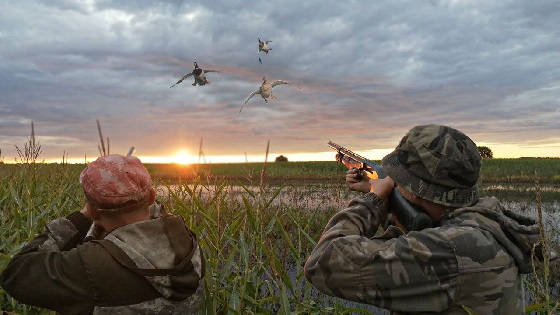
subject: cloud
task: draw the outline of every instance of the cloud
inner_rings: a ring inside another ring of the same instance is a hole
[[[17,142],[27,136],[30,120],[35,121],[38,135],[44,136],[45,155],[60,156],[59,150],[66,145],[72,156],[96,155],[95,118],[100,119],[116,150],[124,151],[133,143],[141,154],[156,155],[171,154],[181,147],[195,147],[200,137],[204,137],[207,154],[259,153],[268,138],[279,152],[322,152],[329,138],[361,150],[392,148],[408,129],[416,124],[439,123],[460,128],[478,142],[527,145],[557,143],[559,135],[560,29],[556,28],[560,6],[557,1],[541,1],[537,5],[519,1],[391,1],[376,3],[324,1],[245,2],[181,1],[54,1],[7,2],[0,3],[0,144],[10,154],[10,141]],[[241,114],[237,114],[241,101],[258,86],[263,75],[270,79],[287,79],[293,84],[274,88],[277,101],[266,104],[258,96],[252,99]],[[203,67],[221,71],[207,75],[212,84],[193,88],[188,80],[170,90],[169,85],[191,70],[194,59]],[[258,64],[256,37],[272,40],[272,51]]]

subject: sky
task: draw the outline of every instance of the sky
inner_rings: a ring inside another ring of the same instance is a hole
[[[16,154],[15,145],[21,146],[29,136],[31,120],[43,149],[42,160],[58,161],[66,151],[71,161],[91,160],[98,156],[96,118],[101,122],[103,133],[110,138],[112,153],[126,153],[131,145],[145,162],[198,161],[198,148],[201,137],[206,162],[262,161],[268,139],[272,157],[282,153],[292,160],[324,160],[334,158],[325,143],[331,140],[377,160],[392,150],[411,127],[423,124],[443,124],[462,130],[478,144],[489,146],[497,157],[543,156],[560,157],[560,1],[335,1],[317,0],[295,1],[157,1],[63,0],[33,1],[5,0],[0,2],[0,147],[4,161],[13,161]],[[270,80],[288,80],[291,84],[274,87],[276,99],[266,104],[258,94],[238,113],[242,101],[259,86],[264,75]],[[192,87],[190,79],[173,88],[169,87],[190,70],[195,59],[202,68],[221,71],[208,74],[210,85]],[[271,52],[266,56],[257,52],[257,37],[271,41]]]

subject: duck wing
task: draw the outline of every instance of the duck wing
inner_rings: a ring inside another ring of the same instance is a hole
[[[208,70],[204,69],[204,71],[203,69],[204,73],[217,72],[221,72],[217,70]]]
[[[241,112],[245,104],[247,104],[248,101],[255,95],[260,93],[260,89],[257,90],[252,92],[245,100],[242,104],[242,105],[238,113],[242,113]]]
[[[185,75],[179,80],[174,84],[171,86],[169,87],[171,88],[179,84],[184,80],[189,77],[193,75],[192,71],[191,73],[189,73]]]
[[[282,80],[278,80],[274,82],[270,85],[273,87],[278,86],[276,85],[287,84],[291,84],[287,81]]]
[[[271,42],[272,42],[272,40],[268,40],[267,42],[266,40],[266,44],[267,44]]]
[[[258,89],[254,91],[244,100],[243,104],[247,104],[250,99],[257,94],[261,93],[260,92],[260,89]]]

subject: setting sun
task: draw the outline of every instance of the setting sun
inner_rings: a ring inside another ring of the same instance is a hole
[[[191,164],[192,162],[192,157],[188,152],[184,151],[181,151],[176,153],[174,159],[174,163],[184,165]]]

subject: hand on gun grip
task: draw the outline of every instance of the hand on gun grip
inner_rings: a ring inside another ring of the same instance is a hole
[[[371,188],[370,179],[362,173],[364,172],[360,169],[352,168],[347,171],[346,176],[346,183],[351,190],[363,192],[369,192]]]
[[[331,141],[327,143],[332,149],[337,151],[336,160],[344,164],[349,170],[346,175],[346,183],[350,189],[363,192],[370,192],[376,195],[385,202],[386,206],[390,204],[393,215],[398,216],[401,224],[409,231],[422,229],[434,226],[434,223],[428,215],[420,209],[418,209],[400,194],[399,190],[395,190],[396,184],[391,178],[387,176],[380,165],[368,159],[357,154],[350,150]]]

